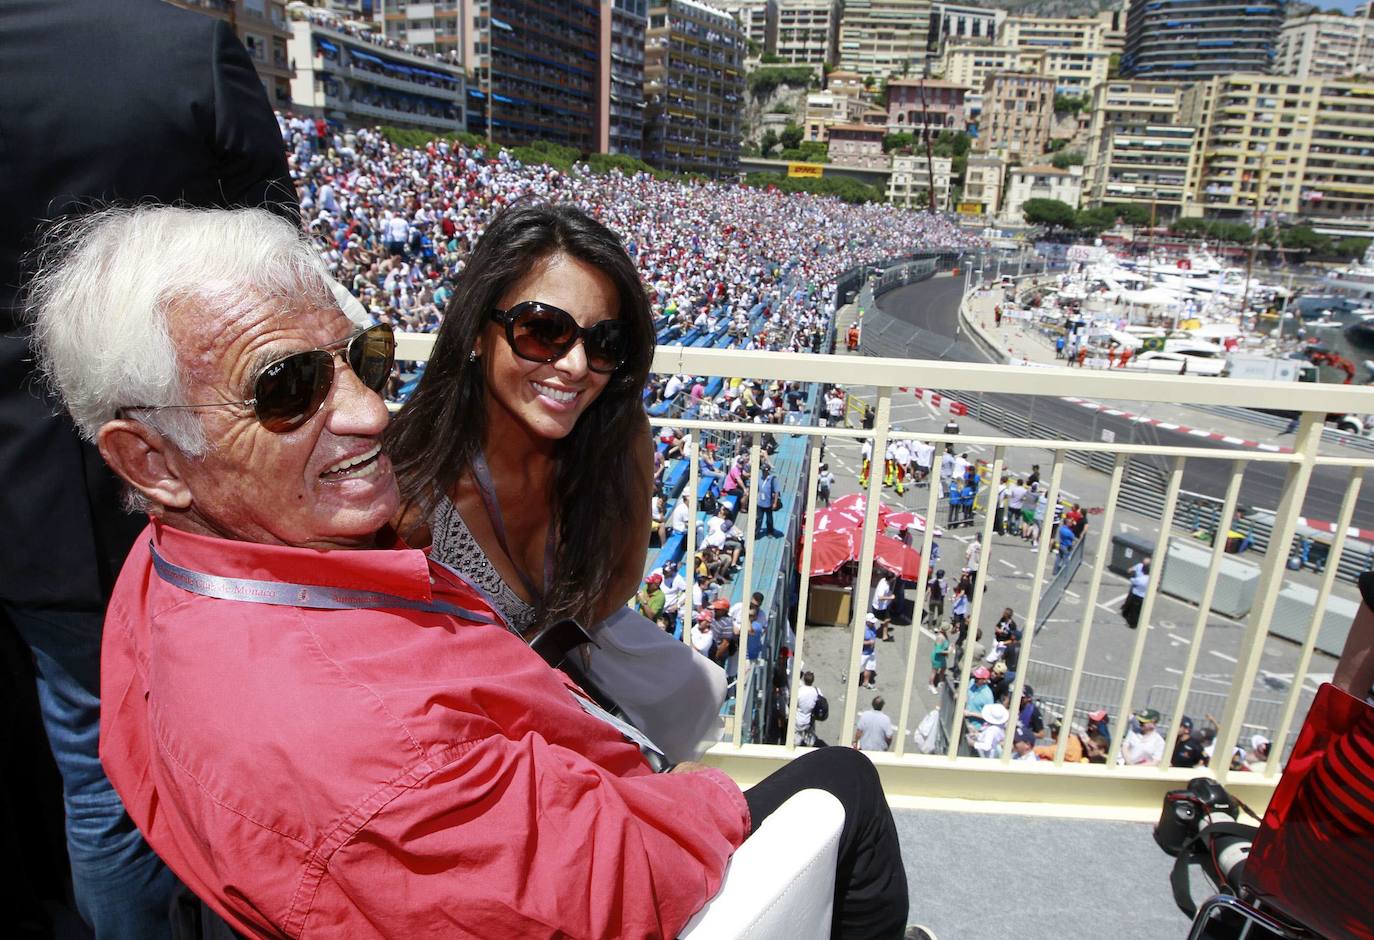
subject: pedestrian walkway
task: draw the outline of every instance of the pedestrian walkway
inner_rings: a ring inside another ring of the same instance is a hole
[[[1005,311],[1008,306],[999,287],[991,290],[975,291],[966,304],[962,322],[983,340],[984,345],[995,351],[1000,361],[1038,366],[1064,364],[1056,359],[1053,342],[1031,326],[1029,320],[1006,315],[997,323],[996,308],[1000,306]]]
[[[835,316],[836,330],[835,355],[862,355],[857,349],[851,352],[847,348],[847,336],[850,326],[859,319],[858,305],[854,303],[849,303],[838,309]]]

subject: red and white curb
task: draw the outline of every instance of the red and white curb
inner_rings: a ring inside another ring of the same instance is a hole
[[[954,416],[965,416],[968,412],[967,406],[963,403],[946,397],[926,389],[912,388],[915,398],[925,403],[938,411],[943,411]],[[903,386],[902,391],[909,390]]]
[[[1098,402],[1071,397],[1063,397],[1062,400],[1109,416],[1122,418],[1126,420],[1188,435],[1218,441],[1237,446],[1277,453],[1293,453],[1292,448],[1268,443],[1249,440],[1208,430],[1193,428],[1108,407]]]

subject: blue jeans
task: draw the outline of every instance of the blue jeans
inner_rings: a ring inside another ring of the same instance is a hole
[[[170,938],[169,909],[179,882],[137,831],[99,763],[98,750],[99,714],[99,668],[103,611],[63,611],[5,606],[3,610],[32,651],[36,661],[39,703],[50,747],[63,782],[67,842],[77,909],[99,938]]]

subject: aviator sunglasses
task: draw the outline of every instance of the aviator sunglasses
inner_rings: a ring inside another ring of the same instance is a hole
[[[120,411],[212,408],[226,406],[252,406],[258,421],[268,432],[283,433],[299,428],[317,413],[323,404],[334,382],[334,355],[342,349],[348,365],[363,385],[374,392],[381,393],[389,378],[394,360],[395,340],[392,327],[383,322],[341,340],[314,349],[291,354],[271,362],[260,371],[254,381],[252,399],[185,405],[151,406],[127,406]]]
[[[583,341],[588,367],[592,371],[603,374],[612,373],[624,363],[628,338],[626,326],[621,320],[603,320],[590,327],[581,327],[566,310],[538,301],[523,301],[506,310],[492,309],[491,318],[504,326],[509,345],[519,357],[533,362],[552,363],[563,357],[579,340]]]

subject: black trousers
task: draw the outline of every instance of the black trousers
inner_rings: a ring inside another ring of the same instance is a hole
[[[845,820],[839,843],[831,936],[835,938],[900,938],[904,935],[908,912],[908,888],[897,832],[877,772],[870,759],[857,750],[844,747],[825,747],[807,752],[745,792],[755,831],[765,818],[796,793],[806,789],[822,789],[834,795],[844,807]]]

